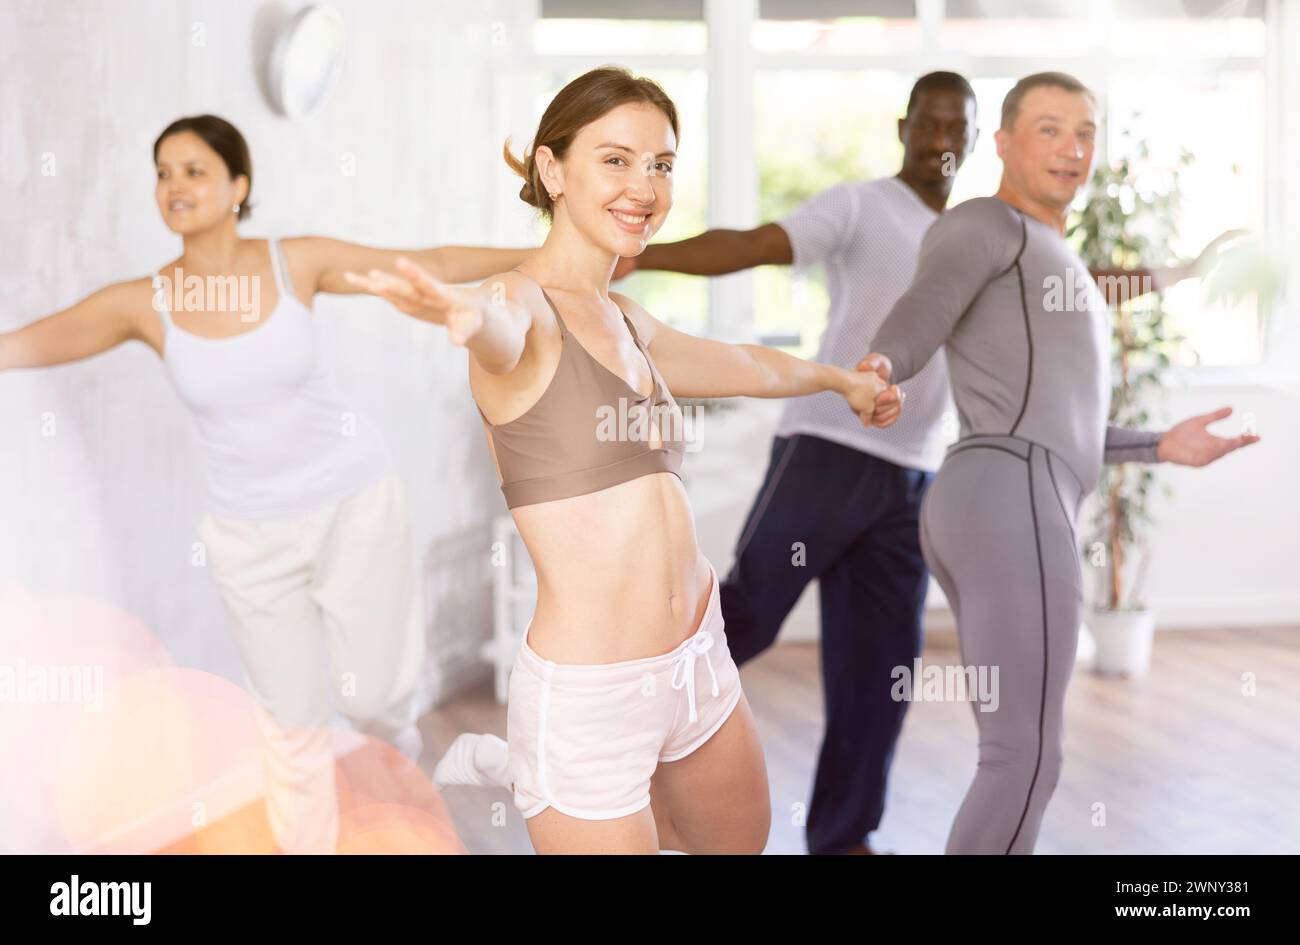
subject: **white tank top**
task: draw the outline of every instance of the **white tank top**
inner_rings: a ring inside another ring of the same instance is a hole
[[[283,518],[318,509],[360,491],[393,469],[390,449],[378,428],[343,398],[323,362],[310,310],[294,295],[278,242],[269,242],[278,296],[277,305],[258,327],[234,336],[207,339],[176,326],[160,294],[157,303],[164,327],[164,364],[177,392],[192,413],[207,455],[207,481],[213,513],[223,517],[254,520]]]

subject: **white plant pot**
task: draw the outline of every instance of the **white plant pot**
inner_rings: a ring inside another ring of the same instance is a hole
[[[1136,611],[1112,611],[1090,610],[1084,620],[1096,644],[1095,651],[1094,669],[1098,674],[1138,677],[1146,674],[1150,666],[1155,620],[1154,612],[1146,610]]]

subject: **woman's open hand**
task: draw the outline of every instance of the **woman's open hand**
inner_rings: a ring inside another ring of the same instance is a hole
[[[352,272],[345,273],[346,280],[361,290],[387,300],[402,312],[416,318],[445,326],[451,342],[464,346],[483,326],[483,289],[479,287],[463,287],[445,284],[410,260],[403,257],[395,261],[399,275],[372,268],[365,276]]]

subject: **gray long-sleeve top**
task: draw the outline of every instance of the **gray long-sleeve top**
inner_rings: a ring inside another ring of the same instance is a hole
[[[1087,268],[1056,230],[996,197],[971,199],[945,212],[925,234],[913,283],[892,308],[869,349],[889,356],[895,383],[908,379],[943,345],[962,435],[1007,434],[1037,442],[1065,460],[1087,492],[1096,487],[1103,462],[1155,462],[1160,433],[1108,426],[1111,327],[1106,305]]]

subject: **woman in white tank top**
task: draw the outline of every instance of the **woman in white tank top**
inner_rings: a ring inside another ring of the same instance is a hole
[[[256,700],[268,779],[267,816],[276,844],[285,852],[333,850],[339,832],[328,724],[331,706],[321,679],[329,667],[334,705],[360,729],[385,739],[413,758],[421,752],[413,699],[424,652],[424,632],[416,600],[405,496],[383,435],[365,416],[350,408],[324,365],[308,305],[316,292],[355,294],[344,272],[389,268],[402,255],[417,261],[449,283],[477,280],[522,262],[527,250],[445,247],[401,252],[309,236],[280,241],[242,239],[235,225],[248,215],[252,167],[245,140],[228,121],[208,115],[177,120],[155,141],[156,198],[164,223],[183,240],[183,253],[153,276],[110,285],[58,313],[0,337],[0,370],[58,365],[97,355],[131,339],[145,342],[158,353],[179,396],[190,410],[205,450],[210,510],[199,527],[239,645],[248,687]]]

